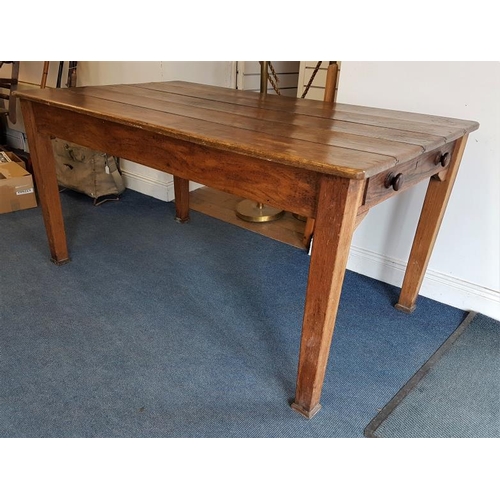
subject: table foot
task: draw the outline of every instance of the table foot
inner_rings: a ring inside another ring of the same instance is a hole
[[[365,182],[338,177],[324,176],[320,182],[315,222],[314,241],[312,248],[304,312],[295,397],[291,407],[307,418],[311,418],[319,411],[321,392],[325,375],[346,266],[357,214],[360,205]]]
[[[467,140],[467,134],[456,141],[451,157],[451,162],[447,169],[446,176],[444,180],[431,177],[427,190],[409,257],[398,303],[397,309],[409,313],[413,312],[418,296],[446,209]]]
[[[174,175],[174,186],[175,206],[176,212],[175,221],[179,223],[186,223],[190,220],[189,211],[189,180]]]
[[[399,303],[398,303],[393,307],[398,310],[405,313],[410,314],[414,312],[416,308],[416,305],[411,305],[413,306],[408,307]]]
[[[66,258],[58,260],[54,258],[50,258],[51,262],[58,266],[61,266],[69,263],[71,260],[70,258]]]
[[[291,408],[306,418],[309,419],[313,418],[318,412],[321,408],[321,404],[319,404],[319,403],[310,410],[306,410],[303,406],[298,404],[294,402],[294,403],[291,404]]]

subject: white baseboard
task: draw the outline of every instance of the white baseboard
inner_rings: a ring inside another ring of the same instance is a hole
[[[152,197],[164,201],[169,202],[175,200],[174,186],[173,179],[168,181],[162,181],[157,179],[153,179],[147,176],[121,168],[122,175],[126,187],[130,189]],[[197,189],[203,185],[190,181],[190,191]]]
[[[468,311],[476,311],[500,321],[500,292],[428,268],[420,293],[421,295],[451,306]],[[402,285],[404,275],[406,267],[406,262],[396,259],[392,259],[368,250],[352,246],[350,252],[347,269],[399,287]]]
[[[500,292],[486,288],[434,270],[428,270],[421,289],[421,295],[463,310],[479,312],[500,321]],[[391,258],[352,245],[350,252],[347,269],[399,287],[402,283],[407,262]],[[136,173],[122,170],[125,184],[128,188],[164,201],[171,201],[175,199],[173,180],[165,182]],[[192,182],[191,181],[190,190],[196,189],[202,185]]]
[[[175,197],[173,180],[166,182],[161,181],[157,179],[152,179],[144,175],[122,169],[121,171],[124,181],[126,187],[132,190],[167,202],[172,201]]]

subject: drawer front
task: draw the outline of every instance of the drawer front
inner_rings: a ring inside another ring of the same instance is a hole
[[[376,175],[368,179],[365,192],[364,203],[368,208],[400,192],[401,192],[430,177],[441,172],[445,172],[451,162],[451,158],[455,143],[452,142],[434,150],[425,153],[417,159],[394,167],[386,171]]]

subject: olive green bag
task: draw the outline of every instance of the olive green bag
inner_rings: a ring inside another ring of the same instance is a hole
[[[118,159],[113,156],[100,152],[59,139],[53,139],[52,143],[54,154],[58,184],[62,187],[83,193],[93,198],[96,205],[111,199],[118,199],[120,194],[125,190],[123,179],[118,166]]]

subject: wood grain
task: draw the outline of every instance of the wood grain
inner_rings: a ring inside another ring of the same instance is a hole
[[[363,203],[366,207],[371,207],[394,195],[393,189],[385,187],[385,180],[389,174],[402,174],[403,178],[403,184],[398,192],[402,192],[422,181],[429,178],[435,174],[443,172],[447,170],[435,161],[438,154],[442,154],[447,152],[453,155],[455,142],[451,142],[439,148],[421,155],[418,159],[398,165],[389,171],[378,174],[370,178],[367,182],[367,187]]]
[[[123,85],[115,85],[99,88],[118,93],[145,96],[164,102],[178,103],[215,110],[220,110],[243,116],[256,118],[263,121],[282,122],[290,122],[290,113],[293,113],[293,121],[292,125],[296,127],[318,128],[324,130],[328,130],[339,134],[354,135],[364,138],[384,139],[393,142],[401,142],[420,146],[425,150],[434,148],[445,142],[445,138],[439,135],[433,135],[426,132],[413,132],[332,119],[331,116],[324,117],[305,114],[307,110],[302,110],[302,114],[291,111],[285,111],[275,106],[273,108],[265,107],[263,103],[255,100],[255,98],[234,102],[229,102],[213,99],[204,99],[197,97],[197,93],[193,91],[187,95],[145,88],[139,85],[131,87]],[[77,89],[82,93],[94,95],[95,87],[88,89]],[[342,105],[336,103],[335,108]],[[328,103],[328,108],[333,109]],[[268,96],[269,99],[276,96]]]
[[[348,104],[330,106],[322,101],[299,99],[283,96],[269,95],[259,101],[251,92],[247,93],[235,90],[183,82],[168,82],[168,86],[163,83],[136,84],[141,87],[156,89],[163,92],[174,92],[177,86],[177,92],[183,95],[196,95],[211,99],[232,102],[236,99],[244,102],[248,105],[261,105],[264,101],[266,109],[273,109],[286,110],[296,115],[303,114],[331,119],[351,121],[355,123],[370,124],[382,127],[410,131],[458,137],[466,131],[470,132],[478,128],[478,123],[473,121],[398,111],[386,110],[382,113],[377,113],[378,108],[359,107],[355,110]],[[368,112],[371,108],[372,112]]]
[[[250,199],[306,216],[314,215],[316,207],[316,195],[317,173],[309,170],[304,171],[287,167],[281,164],[227,151],[215,149],[204,145],[181,140],[124,124],[108,121],[84,114],[75,114],[69,110],[50,107],[33,102],[37,115],[37,124],[39,129],[58,137],[154,168],[187,179]]]
[[[335,98],[335,90],[337,82],[338,74],[338,64],[329,64],[327,71],[327,74],[323,99],[323,102],[329,103],[333,103]],[[304,247],[308,249],[310,248],[311,243],[314,231],[315,223],[314,218],[307,218],[303,238]],[[399,162],[398,158],[395,159]]]
[[[335,99],[335,91],[337,83],[338,77],[338,63],[330,63],[327,69],[327,74],[326,78],[325,87],[324,101],[326,102],[333,103]]]
[[[175,220],[180,223],[185,223],[189,221],[189,180],[178,176],[174,176],[174,190],[176,213]]]
[[[456,141],[446,178],[442,180],[431,177],[411,250],[399,300],[395,307],[401,311],[409,313],[413,312],[416,306],[416,302],[437,237],[458,171],[466,144],[468,135]]]
[[[317,216],[315,222],[314,242],[312,250],[303,323],[295,399],[292,407],[309,419],[320,409],[320,398],[333,332],[350,246],[363,191],[363,182],[327,176],[323,176],[320,181]]]
[[[265,134],[286,140],[301,140],[321,145],[332,146],[394,157],[397,162],[402,162],[419,155],[422,151],[422,146],[381,138],[376,138],[360,134],[337,131],[328,128],[336,122],[322,118],[306,117],[295,117],[291,123],[290,113],[268,110],[263,117],[261,110],[221,102],[204,100],[167,93],[161,93],[141,88],[125,89],[118,86],[111,88],[80,88],[78,93],[110,101],[168,113],[216,123],[234,128]]]
[[[48,89],[17,92],[18,96],[62,108],[152,131],[179,139],[319,172],[354,178],[370,177],[400,163],[416,159],[421,153],[453,140],[476,127],[476,122],[408,113],[328,103],[269,95],[265,96],[228,89],[181,82],[161,82],[152,84],[121,85],[68,89]]]
[[[207,121],[153,110],[146,111],[139,107],[77,94],[68,94],[65,103],[54,109],[67,110],[73,112],[77,111],[84,115],[150,131],[159,134],[197,144],[206,145],[219,150],[234,152],[266,160],[276,161],[288,165],[315,171],[336,174],[353,178],[365,178],[365,169],[374,169],[379,171],[394,165],[396,161],[393,157],[357,150],[326,145],[321,147],[316,143],[293,139],[285,140],[281,137],[237,128],[211,121]],[[58,89],[43,89],[50,92]],[[365,168],[358,168],[361,164]]]
[[[133,84],[137,87],[155,89],[161,92],[170,92],[185,95],[196,95],[200,97],[229,102],[233,102],[239,99],[246,101],[248,105],[259,100],[256,93],[224,88],[220,87],[189,82],[172,81],[168,82],[158,82]],[[371,115],[408,119],[412,121],[421,121],[422,123],[444,125],[459,128],[478,127],[477,122],[473,121],[403,111],[346,104],[340,104],[341,108],[346,111],[354,110],[358,113],[373,114]],[[329,108],[325,106],[323,101],[299,99],[291,97],[270,94],[265,98],[269,104],[278,109],[287,109],[294,113],[304,113],[318,115],[317,110],[322,114]]]
[[[59,265],[69,262],[69,256],[60,199],[53,152],[51,140],[49,135],[39,133],[36,116],[33,110],[33,103],[26,101],[21,101],[21,107],[24,119],[27,138],[30,148],[30,154],[32,161],[34,176],[41,207],[51,255],[51,260]]]

